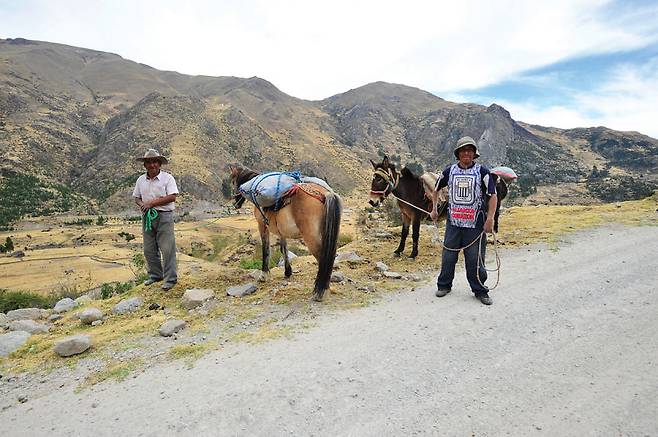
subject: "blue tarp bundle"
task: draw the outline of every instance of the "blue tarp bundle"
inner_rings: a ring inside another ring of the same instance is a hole
[[[258,176],[242,184],[239,188],[241,194],[257,206],[262,207],[270,207],[275,206],[285,193],[293,187],[297,183],[301,182],[301,174],[298,172],[270,172]]]

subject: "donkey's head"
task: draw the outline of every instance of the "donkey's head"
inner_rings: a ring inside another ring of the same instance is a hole
[[[369,204],[376,207],[396,188],[399,181],[399,175],[394,164],[390,162],[387,156],[384,157],[381,163],[376,163],[371,160],[370,161],[374,169],[374,174],[371,184],[370,197]]]

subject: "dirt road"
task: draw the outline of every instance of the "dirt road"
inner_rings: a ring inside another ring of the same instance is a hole
[[[348,435],[361,436],[406,435],[487,436],[509,435],[582,436],[658,436],[658,227],[629,228],[619,226],[593,230],[571,236],[552,250],[539,246],[503,251],[502,283],[492,294],[494,306],[484,307],[468,293],[463,270],[459,270],[453,292],[442,299],[433,296],[433,285],[394,295],[370,307],[324,316],[317,326],[292,338],[255,345],[238,344],[202,358],[191,370],[178,363],[158,367],[121,383],[107,382],[77,393],[65,388],[0,411],[0,435],[14,436],[107,435],[161,436],[166,435]]]

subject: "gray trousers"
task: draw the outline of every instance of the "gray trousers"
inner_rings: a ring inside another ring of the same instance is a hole
[[[177,282],[177,273],[176,250],[174,230],[174,212],[158,211],[158,215],[152,222],[152,230],[148,231],[143,230],[143,240],[144,254],[147,265],[147,271],[150,278],[156,280],[164,280],[165,283],[174,284]],[[142,229],[144,229],[144,219],[142,222]]]

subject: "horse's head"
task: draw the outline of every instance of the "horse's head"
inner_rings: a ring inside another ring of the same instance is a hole
[[[240,209],[246,199],[240,192],[239,189],[240,185],[241,185],[259,174],[247,168],[243,168],[237,165],[233,164],[229,165],[229,169],[231,181],[231,185],[234,193],[233,197],[234,205],[235,209]]]
[[[396,188],[399,181],[399,175],[394,164],[390,163],[388,157],[384,156],[382,163],[376,163],[371,160],[370,161],[374,169],[374,174],[371,184],[370,197],[369,204],[376,207]]]

